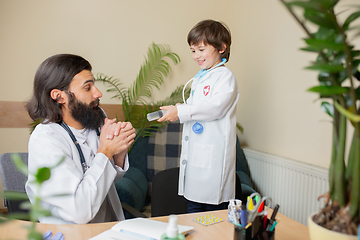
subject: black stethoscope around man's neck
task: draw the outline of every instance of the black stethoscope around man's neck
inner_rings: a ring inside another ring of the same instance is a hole
[[[80,158],[81,165],[83,170],[83,173],[87,172],[86,171],[89,167],[86,163],[83,153],[79,144],[75,136],[72,132],[68,125],[63,121],[61,121],[60,126],[61,126],[67,131],[69,135],[76,147],[78,151]],[[98,136],[100,136],[100,132],[97,128],[96,132]]]

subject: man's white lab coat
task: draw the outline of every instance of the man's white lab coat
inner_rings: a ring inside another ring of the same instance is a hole
[[[79,153],[69,135],[59,124],[53,123],[47,124],[39,124],[33,132],[30,137],[28,148],[29,153],[28,162],[29,176],[26,186],[26,191],[31,202],[34,202],[34,195],[37,191],[37,185],[33,182],[34,178],[33,174],[41,167],[53,167],[64,157],[64,161],[58,166],[51,170],[51,178],[43,183],[39,191],[42,200],[41,205],[52,212],[52,217],[41,218],[39,222],[46,223],[79,223],[84,224],[90,222],[102,222],[109,218],[109,214],[117,220],[123,220],[124,216],[120,201],[115,188],[114,182],[124,175],[129,166],[128,157],[126,157],[124,169],[114,165],[113,160],[111,162],[103,153],[97,153],[99,141],[95,131],[81,131],[71,128],[72,131],[80,145],[89,168],[84,174],[80,161]],[[55,196],[60,194],[67,194],[67,196]]]

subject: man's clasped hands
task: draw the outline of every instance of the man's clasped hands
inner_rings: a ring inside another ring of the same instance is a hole
[[[104,125],[102,126],[99,141],[100,141],[98,151],[106,155],[110,160],[113,158],[116,165],[123,167],[124,156],[127,152],[127,150],[131,145],[134,141],[136,135],[135,130],[130,122],[117,122],[116,118],[112,119],[105,118]]]

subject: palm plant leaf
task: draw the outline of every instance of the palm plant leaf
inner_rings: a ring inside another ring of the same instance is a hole
[[[160,106],[169,105],[173,105],[177,103],[182,102],[182,93],[183,85],[179,85],[169,96],[163,100],[155,102],[154,103],[141,106],[138,105],[133,108],[129,117],[130,122],[132,122],[134,127],[137,129],[137,135],[134,142],[140,137],[153,136],[154,133],[161,130],[161,126],[167,123],[161,123],[154,121],[149,122],[146,117],[147,114],[156,111],[158,111]],[[190,89],[188,86],[185,90],[185,96],[188,97],[190,93]]]
[[[171,95],[164,100],[154,103],[150,103],[146,100],[152,97],[152,89],[155,88],[160,89],[160,87],[164,82],[164,78],[172,71],[170,63],[166,60],[170,60],[175,64],[180,63],[180,57],[176,54],[170,51],[169,46],[152,43],[149,47],[147,55],[144,62],[141,66],[138,74],[132,85],[128,88],[123,88],[119,79],[115,79],[112,77],[108,77],[102,74],[98,74],[96,81],[100,81],[109,86],[108,92],[115,92],[115,94],[112,98],[121,99],[125,121],[131,122],[137,131],[137,135],[134,142],[140,137],[145,136],[151,136],[153,132],[158,130],[164,123],[160,123],[156,121],[149,122],[146,117],[147,113],[159,110],[159,106],[166,105],[173,105],[179,102],[182,102],[182,86],[177,87]],[[190,88],[186,88],[186,94],[190,92]]]
[[[180,59],[178,55],[170,51],[170,48],[166,45],[158,45],[153,43],[148,50],[147,58],[141,67],[138,75],[134,83],[130,88],[128,92],[129,99],[133,103],[130,105],[141,104],[147,104],[145,97],[151,98],[152,94],[152,88],[155,87],[160,90],[160,85],[163,84],[163,80],[164,76],[166,77],[171,70],[171,66],[164,58],[169,58],[176,64],[180,62]]]
[[[163,100],[158,101],[153,104],[159,106],[170,105],[174,105],[177,103],[183,103],[182,93],[184,85],[179,85],[171,94],[171,95]],[[185,92],[185,99],[187,99],[189,97],[191,89],[190,87],[186,87]]]
[[[101,73],[99,73],[96,78],[95,81],[101,81],[106,86],[111,86],[105,91],[110,92],[115,92],[115,95],[110,98],[116,98],[121,99],[125,96],[124,95],[125,88],[119,86],[123,84],[120,81],[120,79],[114,79],[113,77],[109,77]]]

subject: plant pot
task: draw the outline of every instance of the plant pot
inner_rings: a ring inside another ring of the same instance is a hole
[[[313,221],[313,216],[317,213],[312,213],[308,218],[308,224],[310,236],[310,239],[313,240],[358,240],[358,237],[354,235],[345,234],[329,230],[321,226],[320,226]]]

